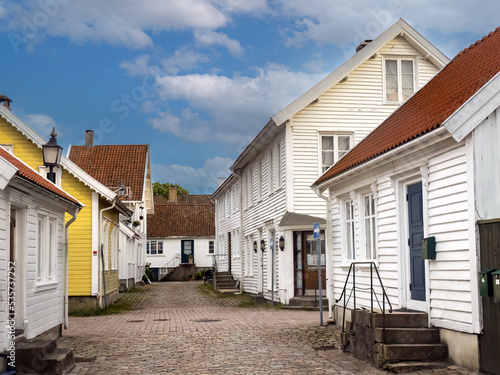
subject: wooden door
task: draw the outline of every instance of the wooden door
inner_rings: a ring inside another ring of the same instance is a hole
[[[480,354],[480,369],[489,373],[496,374],[500,374],[500,358],[499,354],[500,342],[500,303],[494,303],[493,297],[481,297],[483,310],[483,333],[479,336]],[[500,222],[479,224],[480,246],[480,257],[481,271],[487,268],[500,270]]]
[[[422,183],[420,182],[407,187],[409,237],[408,242],[409,246],[410,274],[410,295],[412,300],[425,301],[425,265],[422,256],[422,247],[421,242],[423,238],[423,212],[422,189]]]
[[[193,255],[194,257],[194,252],[193,245],[194,241],[192,240],[182,240],[181,245],[181,263],[189,263],[189,255]]]
[[[318,257],[316,245],[312,231],[305,231],[303,232],[295,232],[294,235],[295,272],[295,283],[296,295],[314,294],[315,290],[319,289],[318,268]],[[326,275],[325,270],[325,242],[324,231],[321,231],[321,261],[322,283],[322,289],[326,291],[326,284],[325,279]]]
[[[232,245],[231,234],[232,233],[228,232],[228,271],[231,272],[231,268],[232,264],[231,265],[232,259]]]

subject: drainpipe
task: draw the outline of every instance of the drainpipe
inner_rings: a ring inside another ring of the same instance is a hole
[[[69,226],[75,221],[80,210],[80,208],[76,208],[74,214],[69,213],[72,217],[65,225],[65,249],[63,253],[63,291],[64,295],[63,302],[63,323],[64,329],[68,329],[68,273],[69,243],[68,245],[69,239]]]
[[[106,309],[107,307],[107,303],[106,299],[107,293],[106,294],[105,275],[104,253],[103,247],[104,245],[102,239],[103,231],[102,222],[103,212],[106,211],[110,210],[114,208],[116,203],[116,197],[113,201],[112,205],[110,207],[101,209],[99,213],[99,221],[100,231],[99,236],[101,240],[100,250],[101,256],[102,279],[103,280],[101,284],[103,288],[103,293],[101,294],[104,298],[104,305]]]
[[[326,278],[327,282],[331,280],[331,288],[329,288],[327,283],[327,291],[328,302],[329,320],[333,319],[332,303],[333,299],[333,276],[330,261],[329,250],[331,230],[330,205],[330,198],[322,195],[320,191],[318,186],[311,186],[312,190],[316,193],[317,196],[325,200],[326,204],[326,219],[325,242],[325,268]]]

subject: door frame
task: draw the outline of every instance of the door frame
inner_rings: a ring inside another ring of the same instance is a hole
[[[314,290],[306,287],[306,274],[305,276],[307,261],[307,234],[313,234],[312,229],[308,229],[304,230],[293,230],[293,267],[294,289],[294,296],[302,296],[307,295],[307,290]],[[297,288],[297,282],[296,278],[298,269],[297,267],[296,252],[296,238],[298,232],[301,236],[301,256],[302,264],[300,269],[302,276],[302,288],[300,289]],[[325,247],[326,245],[326,233],[325,229],[320,229],[320,235],[324,236],[325,240]],[[322,280],[326,275],[326,265],[322,267]],[[322,288],[323,292],[326,292],[326,282],[322,284]],[[316,279],[317,281],[317,267],[316,270]],[[326,247],[325,249],[325,258],[326,256]]]
[[[181,263],[189,263],[189,255],[184,253],[184,246],[185,242],[191,242],[191,253],[193,256],[193,260],[194,258],[194,240],[181,240]],[[186,262],[184,261],[185,259],[186,261]]]
[[[15,227],[13,236],[14,242],[15,277],[15,311],[16,315],[15,320],[15,326],[16,330],[25,330],[24,324],[26,313],[26,293],[26,271],[25,267],[26,261],[26,253],[21,249],[25,249],[25,240],[24,235],[26,232],[26,209],[10,205],[9,211],[9,231],[8,235],[9,241],[9,249],[12,236],[10,222],[13,214],[14,215]],[[10,260],[10,250],[7,266],[9,268]],[[7,287],[6,294],[8,291]]]
[[[425,185],[421,175],[417,175],[399,182],[399,191],[400,199],[398,199],[399,207],[400,226],[400,233],[399,237],[400,249],[400,266],[400,279],[401,307],[421,311],[428,312],[429,303],[429,273],[428,262],[424,260],[425,280],[425,300],[421,301],[411,299],[411,293],[409,286],[411,281],[410,258],[408,241],[409,235],[409,220],[408,203],[406,200],[406,195],[408,191],[408,186],[421,182],[422,186],[423,237],[426,237],[428,233],[427,226],[428,221],[427,216],[426,203],[427,197]]]

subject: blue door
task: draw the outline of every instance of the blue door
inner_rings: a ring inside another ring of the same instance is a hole
[[[408,238],[410,261],[410,289],[411,299],[414,300],[425,301],[425,269],[424,262],[422,258],[422,249],[421,242],[423,238],[423,210],[422,187],[422,182],[407,186],[408,215],[409,223],[409,240]]]
[[[194,255],[193,249],[193,245],[194,241],[192,240],[182,240],[181,243],[181,263],[189,263],[189,255]]]

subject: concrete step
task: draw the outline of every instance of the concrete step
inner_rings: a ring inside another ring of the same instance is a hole
[[[218,288],[218,292],[222,293],[223,294],[232,294],[240,292],[240,290],[235,288]]]
[[[387,362],[396,361],[434,361],[432,362],[444,361],[447,357],[447,346],[444,344],[387,344],[383,346],[383,357]]]
[[[291,306],[297,306],[301,307],[305,306],[310,307],[318,307],[319,305],[319,296],[315,298],[314,296],[298,296],[290,298],[288,305]],[[328,299],[323,297],[322,301],[323,305],[324,306],[328,306]]]
[[[56,340],[33,339],[35,340],[26,340],[19,342],[16,346],[16,369],[18,374],[30,374],[34,373],[52,375],[64,375],[69,373],[75,366],[73,355],[73,350],[68,348],[58,348]]]
[[[414,373],[419,371],[430,370],[439,370],[446,369],[450,364],[444,361],[440,362],[431,362],[409,361],[393,363],[387,363],[383,365],[382,369],[390,372],[397,373]]]
[[[439,330],[436,328],[386,328],[385,333],[384,340],[382,340],[383,332],[383,328],[375,328],[375,336],[374,338],[376,342],[383,342],[386,344],[424,344],[439,343]]]
[[[428,328],[428,317],[427,313],[421,312],[395,312],[391,313],[385,313],[385,328]],[[372,322],[372,327],[383,327],[383,314],[379,313],[371,314]],[[367,312],[369,316],[370,314]]]

